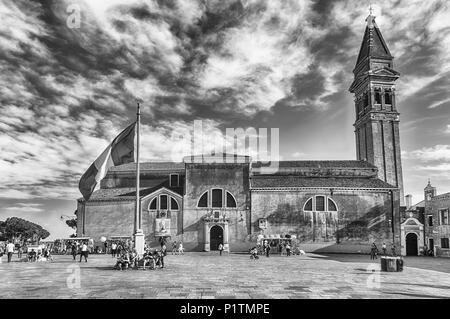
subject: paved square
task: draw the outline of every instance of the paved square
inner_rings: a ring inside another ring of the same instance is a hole
[[[55,263],[33,263],[13,262],[9,264],[5,263],[5,256],[0,267],[0,282],[1,298],[194,298],[362,298],[450,298],[450,259],[418,258],[406,258],[404,271],[400,273],[386,273],[372,272],[369,256],[337,255],[326,255],[309,254],[305,256],[280,256],[262,257],[258,260],[250,260],[248,255],[234,254],[219,256],[214,253],[188,253],[182,256],[168,256],[165,260],[166,268],[152,271],[135,270],[117,271],[112,269],[116,259],[103,255],[91,255],[88,263],[73,263],[71,256],[55,256]],[[80,287],[76,288],[76,277],[79,273]]]

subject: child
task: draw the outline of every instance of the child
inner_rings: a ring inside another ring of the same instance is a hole
[[[254,247],[250,249],[250,258],[253,259],[259,259],[258,254],[258,252],[257,247]]]

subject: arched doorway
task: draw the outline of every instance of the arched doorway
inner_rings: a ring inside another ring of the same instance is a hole
[[[217,251],[220,243],[224,244],[223,243],[223,228],[217,225],[214,225],[210,230],[210,250]]]
[[[409,256],[418,256],[418,238],[416,234],[414,233],[408,233],[406,237],[406,255]]]

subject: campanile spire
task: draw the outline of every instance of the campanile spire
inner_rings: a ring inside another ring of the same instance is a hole
[[[395,81],[399,78],[400,74],[394,70],[394,58],[391,54],[378,26],[375,21],[375,17],[372,8],[366,20],[367,24],[354,71],[354,80],[349,91],[355,95],[355,108],[356,118],[355,123],[356,149],[357,159],[366,161],[378,167],[378,178],[400,189],[400,198],[402,205],[404,201],[399,128],[399,114],[397,110]]]

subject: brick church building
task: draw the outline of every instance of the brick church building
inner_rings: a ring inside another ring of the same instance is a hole
[[[356,160],[334,161],[279,161],[277,172],[267,173],[262,163],[252,161],[251,157],[235,155],[232,162],[218,163],[214,157],[203,155],[186,157],[181,163],[165,162],[141,164],[140,199],[142,211],[142,226],[146,241],[152,246],[157,246],[159,237],[164,236],[173,241],[182,242],[187,251],[205,251],[216,250],[221,242],[228,251],[245,251],[256,243],[258,238],[295,237],[301,244],[301,250],[322,252],[368,252],[372,242],[389,244],[394,242],[400,253],[400,207],[403,203],[403,190],[401,156],[399,134],[399,114],[396,107],[395,82],[400,76],[394,69],[393,58],[372,15],[368,15],[366,28],[354,71],[354,81],[349,90],[355,97],[355,110]],[[99,246],[100,237],[131,236],[134,230],[135,192],[135,163],[111,168],[101,184],[101,188],[92,195],[88,202],[78,199],[78,222],[77,235],[92,237]]]

